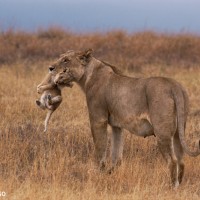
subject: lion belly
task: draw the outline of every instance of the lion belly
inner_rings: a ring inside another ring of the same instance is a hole
[[[142,120],[146,120],[151,124],[150,118],[148,113],[146,112],[140,114],[139,115],[133,114],[128,114],[128,115],[121,117],[123,116],[118,116],[110,115],[109,118],[109,124],[112,126],[123,128],[133,133],[137,130],[139,125],[141,121]]]

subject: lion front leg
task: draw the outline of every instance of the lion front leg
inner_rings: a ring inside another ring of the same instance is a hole
[[[95,156],[97,164],[99,165],[101,170],[103,170],[105,167],[106,159],[107,141],[107,120],[98,120],[94,122],[93,120],[91,123],[91,127],[93,139],[95,147]]]
[[[54,84],[50,84],[42,85],[41,84],[37,86],[37,91],[40,95],[41,94],[45,91],[51,89],[55,86]]]
[[[123,144],[122,129],[118,127],[112,127],[112,141],[111,139],[112,145],[111,153],[112,161],[112,166],[110,170],[109,169],[109,173],[113,173],[112,172],[115,168],[117,166],[121,165],[123,152]]]

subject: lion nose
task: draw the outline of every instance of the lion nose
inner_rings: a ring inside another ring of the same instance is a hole
[[[53,71],[55,68],[52,66],[50,66],[49,69],[49,71]]]

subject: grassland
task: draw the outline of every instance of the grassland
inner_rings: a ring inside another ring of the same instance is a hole
[[[46,73],[49,64],[60,54],[69,49],[78,49],[93,48],[95,56],[116,65],[127,75],[140,77],[159,76],[167,76],[175,79],[184,85],[189,93],[191,113],[197,113],[189,116],[186,133],[188,144],[193,147],[192,141],[200,135],[200,114],[199,110],[200,88],[200,37],[192,34],[161,34],[150,32],[145,32],[130,34],[121,31],[108,33],[76,34],[65,31],[61,29],[54,28],[47,30],[41,30],[35,33],[27,33],[11,30],[0,33],[0,192],[5,190],[6,196],[0,199],[17,200],[63,200],[80,199],[87,200],[94,199],[145,200],[172,200],[200,200],[200,157],[194,158],[184,157],[186,168],[184,180],[179,189],[173,190],[170,186],[170,179],[164,162],[156,146],[155,138],[139,138],[124,131],[124,159],[121,167],[116,170],[112,175],[100,172],[93,161],[94,148],[91,135],[85,98],[79,87],[75,85],[72,89],[68,88],[63,90],[63,102],[52,118],[48,133],[43,133],[43,123],[46,113],[35,106],[35,99],[39,97],[35,89]],[[108,161],[110,156],[108,147]]]

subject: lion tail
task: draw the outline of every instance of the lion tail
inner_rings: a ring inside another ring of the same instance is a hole
[[[45,127],[44,132],[48,131],[47,130],[48,123],[50,119],[52,114],[54,111],[52,110],[48,110],[45,120],[45,124],[44,122]]]
[[[200,153],[200,140],[196,141],[195,145],[196,149],[195,151],[191,151],[188,146],[185,140],[185,132],[186,118],[186,114],[185,101],[183,91],[179,88],[177,87],[172,90],[172,92],[175,100],[175,104],[177,115],[177,125],[180,141],[183,148],[186,153],[190,156],[194,157],[199,155]]]

